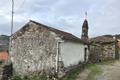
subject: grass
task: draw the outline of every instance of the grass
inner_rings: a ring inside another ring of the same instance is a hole
[[[99,63],[91,64],[86,64],[82,70],[81,69],[80,67],[77,68],[72,70],[68,73],[66,77],[63,77],[65,78],[60,80],[75,80],[80,72],[85,69],[86,69],[90,70],[90,74],[89,72],[88,76],[86,80],[95,80],[95,78],[96,76],[101,74],[102,72],[102,70],[100,66],[98,65],[109,65],[114,63],[115,61],[116,60],[112,60],[108,61],[104,61]]]
[[[101,67],[96,64],[89,64],[85,66],[88,68],[86,69],[90,70],[90,73],[88,75],[87,80],[95,80],[95,76],[96,76],[102,73],[102,69],[100,68]]]
[[[88,75],[87,80],[95,80],[95,78],[98,74],[99,75],[103,72],[100,66],[98,65],[109,65],[113,64],[116,60],[111,60],[107,61],[104,61],[99,63],[93,64],[88,64],[87,63],[86,68],[91,71]]]
[[[44,75],[40,75],[42,76],[30,76],[32,77],[24,76],[25,77],[18,76],[14,76],[9,80],[47,80],[47,77]]]
[[[77,68],[70,71],[67,76],[63,79],[60,80],[75,80],[80,72],[85,69],[86,69],[90,70],[90,73],[88,75],[87,80],[94,80],[94,76],[95,76],[102,73],[102,71],[100,67],[96,64],[86,64],[82,70],[81,69],[80,67]]]
[[[110,65],[116,62],[116,60],[107,60],[109,61],[105,61],[98,63],[95,64],[102,65]]]
[[[63,78],[59,80],[75,80],[78,75],[81,71],[82,70],[84,70],[80,67],[73,69]],[[84,67],[84,66],[85,65],[81,66]]]

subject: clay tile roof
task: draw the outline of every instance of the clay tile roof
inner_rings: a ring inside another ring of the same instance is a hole
[[[90,39],[90,43],[91,42],[104,43],[110,43],[116,41],[112,38],[114,37],[103,36],[105,35],[96,37]]]
[[[8,60],[8,52],[7,51],[4,51],[0,52],[0,61],[4,61],[3,62]]]
[[[29,25],[30,22],[31,22],[37,25],[41,26],[53,32],[54,32],[60,36],[58,37],[60,37],[64,40],[69,40],[70,41],[82,43],[87,44],[89,44],[89,42],[81,39],[71,34],[72,33],[65,32],[61,30],[56,29],[45,25],[32,20],[29,20],[31,21],[26,24],[26,25],[19,30],[13,34],[12,35],[12,39],[14,39],[18,36],[20,36],[21,36],[21,33],[20,34],[20,35],[19,34],[19,32],[21,32],[24,33],[25,32],[24,28],[28,25]]]
[[[65,32],[61,30],[60,30],[50,27],[47,26],[34,21],[30,20],[30,22],[32,22],[36,24],[41,25],[50,30],[51,31],[52,31],[59,35],[62,39],[67,40],[78,42],[86,44],[90,44],[86,41],[82,40],[79,38],[71,34],[72,33]]]

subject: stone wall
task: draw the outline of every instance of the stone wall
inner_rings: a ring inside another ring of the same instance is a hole
[[[115,47],[114,42],[113,44],[109,44],[103,45],[103,48],[104,60],[108,59],[107,60],[111,59],[115,59]]]
[[[34,74],[32,73],[36,74],[40,74],[44,72],[48,74],[53,73],[55,70],[56,64],[55,66],[56,62],[57,42],[55,38],[56,38],[56,34],[46,29],[41,26],[35,25],[37,24],[30,23],[30,24],[26,26],[28,27],[24,27],[24,30],[21,31],[21,30],[11,37],[12,41],[11,46],[12,47],[10,53],[11,59],[13,63],[14,72],[18,75],[25,75]]]
[[[115,59],[115,47],[114,43],[101,44],[95,43],[93,45],[93,42],[90,46],[90,55],[89,60],[92,62],[99,62],[107,60]]]

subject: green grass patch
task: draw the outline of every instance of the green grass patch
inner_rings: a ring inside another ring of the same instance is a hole
[[[70,71],[64,78],[60,79],[61,80],[75,80],[78,75],[81,71],[82,70],[83,70],[84,65],[80,66],[82,67],[78,67]]]
[[[82,67],[83,68],[79,67],[70,71],[64,78],[60,79],[61,80],[75,80],[80,72],[85,69],[91,70],[90,71],[90,73],[88,75],[87,80],[95,80],[95,78],[96,76],[101,74],[102,72],[102,70],[100,66],[98,65],[109,65],[115,63],[116,60],[108,60],[110,61],[105,61],[93,64],[86,64]]]
[[[116,60],[110,60],[108,61],[104,61],[99,63],[91,64],[86,64],[85,68],[91,71],[88,75],[87,80],[95,80],[95,78],[96,76],[101,74],[103,72],[100,66],[98,65],[110,65],[116,62]]]
[[[42,76],[28,76],[30,77],[26,76],[22,77],[20,76],[14,76],[9,80],[47,80],[47,77],[44,75],[40,75]]]
[[[98,75],[102,73],[102,69],[100,68],[101,67],[96,64],[89,64],[85,66],[87,67],[86,68],[91,71],[90,72],[88,75],[87,80],[95,80],[95,77]]]

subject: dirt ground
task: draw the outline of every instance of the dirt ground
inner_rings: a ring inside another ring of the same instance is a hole
[[[81,73],[79,74],[76,80],[86,80],[88,75],[90,72],[90,71],[86,69]]]
[[[103,72],[99,75],[93,77],[95,77],[95,80],[120,80],[120,61],[117,61],[111,64],[101,65],[98,65],[101,67],[102,71]],[[87,79],[88,80],[87,77],[90,72],[89,70],[84,70],[83,72],[79,74],[76,80],[86,80]]]
[[[97,76],[96,79],[97,80],[120,80],[120,61],[116,61],[115,63],[108,65],[101,65],[101,67],[103,71],[103,73],[102,74]]]

